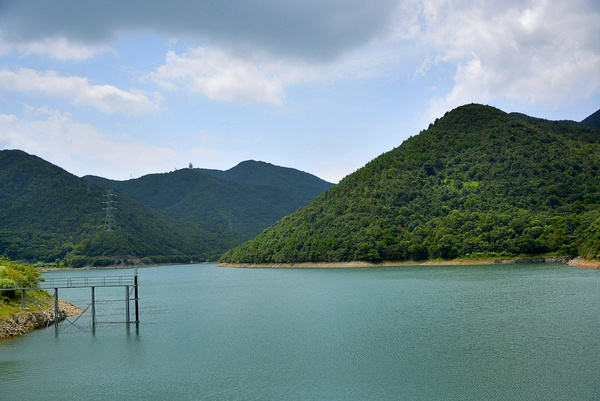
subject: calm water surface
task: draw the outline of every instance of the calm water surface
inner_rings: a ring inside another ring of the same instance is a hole
[[[368,268],[364,269],[239,269],[202,265],[169,266],[140,269],[140,325],[100,323],[92,330],[89,311],[73,325],[61,324],[57,333],[53,327],[0,343],[0,400],[201,400],[205,399],[260,400],[600,400],[600,271],[559,265],[541,265]],[[125,307],[120,303],[105,303],[98,305],[98,321],[124,320]],[[133,270],[47,272],[44,277],[112,275],[133,275]],[[59,296],[84,308],[90,304],[90,289],[62,291]],[[97,291],[97,299],[124,298],[122,287],[115,293]]]

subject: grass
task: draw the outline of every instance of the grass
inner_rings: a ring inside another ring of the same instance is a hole
[[[14,297],[9,297],[0,295],[0,319],[6,318],[17,312],[23,311],[21,303],[21,295],[20,291],[17,291]],[[28,290],[27,293],[30,297],[34,299],[37,304],[43,307],[50,307],[53,297],[47,292],[43,290]],[[26,307],[30,310],[38,310],[36,305],[28,299],[26,299]]]

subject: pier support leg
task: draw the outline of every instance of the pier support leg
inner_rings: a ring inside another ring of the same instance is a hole
[[[91,289],[91,299],[92,317],[92,326],[95,326],[96,320],[95,300],[95,287],[92,286]]]
[[[136,269],[134,279],[134,293],[135,299],[134,304],[135,302],[135,322],[139,324],[140,318],[139,320],[139,315],[138,298],[139,300],[138,291],[138,285],[137,266]]]
[[[55,329],[58,330],[59,317],[59,313],[58,294],[58,288],[55,288],[55,310],[54,319]]]
[[[126,292],[125,296],[126,308],[126,323],[129,324],[130,322],[130,307],[129,290],[129,286],[125,286]]]

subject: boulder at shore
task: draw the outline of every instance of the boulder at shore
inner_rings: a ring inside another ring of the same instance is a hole
[[[22,335],[35,329],[48,326],[55,323],[55,313],[53,305],[52,307],[46,307],[43,314],[38,310],[24,311],[16,312],[6,318],[0,319],[0,339]],[[59,308],[60,314],[59,321],[63,320],[67,317],[74,316],[83,313],[83,310],[65,301],[59,299]]]

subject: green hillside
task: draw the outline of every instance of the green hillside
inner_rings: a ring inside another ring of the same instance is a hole
[[[291,168],[282,167],[259,161],[250,160],[242,162],[236,166],[226,171],[214,170],[201,170],[210,174],[228,181],[249,185],[278,188],[285,192],[290,194],[300,202],[304,206],[312,202],[316,196],[331,188],[332,184],[310,174]]]
[[[74,266],[89,264],[113,264],[116,260],[149,258],[152,262],[179,262],[214,258],[239,242],[242,234],[233,230],[223,233],[222,228],[205,223],[195,224],[176,221],[122,194],[116,194],[113,213],[115,230],[105,230],[107,192],[105,188],[77,177],[39,158],[17,150],[0,150],[0,255],[5,255],[14,260],[54,262],[58,259],[62,263]]]
[[[600,127],[600,110],[596,111],[596,112],[589,116],[581,122],[582,125],[593,129],[599,129]]]
[[[312,175],[288,168],[279,167],[264,162],[246,161],[227,171],[195,169],[184,169],[169,173],[147,175],[137,179],[122,181],[115,181],[87,175],[84,179],[118,191],[174,219],[190,222],[204,222],[220,228],[223,232],[234,231],[243,234],[240,243],[253,237],[285,216],[290,214],[302,206],[308,205],[320,194],[333,185]]]
[[[227,263],[265,263],[363,261],[393,261],[484,256],[546,255],[579,255],[590,258],[600,258],[600,130],[588,128],[584,123],[566,124],[506,113],[488,106],[468,105],[452,110],[418,135],[407,140],[399,147],[378,157],[320,196],[310,205],[285,218],[254,239],[226,253],[220,260]]]

